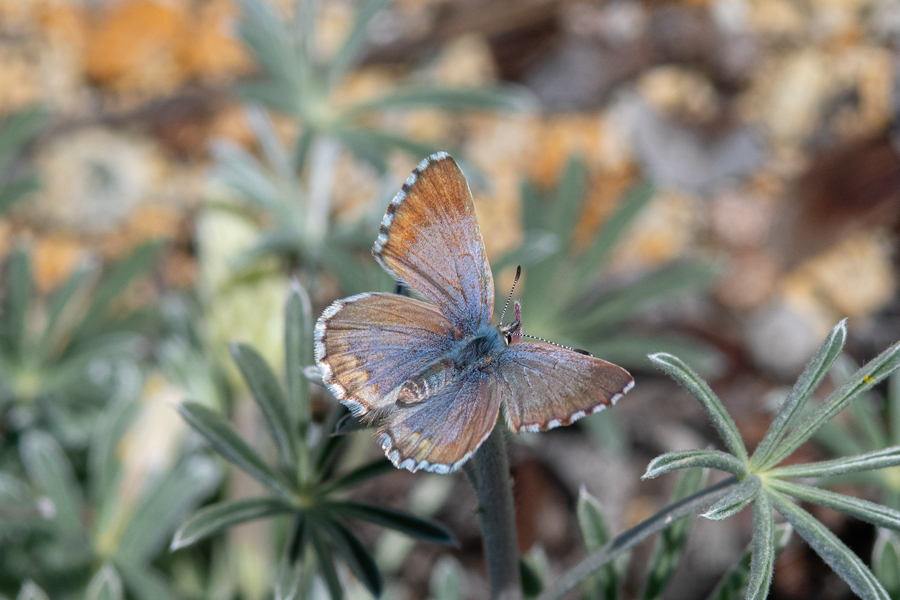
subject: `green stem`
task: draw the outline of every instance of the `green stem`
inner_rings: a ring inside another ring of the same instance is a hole
[[[483,538],[483,549],[490,582],[492,600],[516,600],[521,598],[518,545],[515,524],[515,513],[504,429],[498,425],[464,468],[476,492],[480,508],[479,514]]]
[[[719,483],[703,490],[669,506],[653,516],[622,533],[601,548],[589,555],[578,564],[567,572],[542,593],[536,600],[556,600],[585,580],[596,571],[653,534],[663,530],[680,518],[707,508],[731,491],[741,481],[736,477],[731,477]]]

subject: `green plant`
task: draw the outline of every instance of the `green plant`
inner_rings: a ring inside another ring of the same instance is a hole
[[[138,310],[120,316],[113,305],[115,300],[135,280],[144,274],[156,263],[160,249],[159,243],[148,243],[137,248],[126,258],[112,267],[104,278],[97,281],[98,267],[89,264],[76,269],[67,281],[46,299],[37,297],[28,250],[22,249],[13,252],[6,263],[0,319],[0,415],[5,427],[0,433],[8,441],[20,433],[38,427],[50,429],[64,445],[85,446],[94,418],[127,379],[140,378],[140,332],[147,328],[149,313]]]
[[[372,125],[387,111],[433,108],[448,111],[489,110],[518,110],[532,103],[522,91],[508,87],[450,89],[422,85],[401,87],[375,99],[342,101],[337,93],[366,41],[368,28],[373,18],[389,4],[386,0],[367,0],[361,4],[346,40],[333,56],[321,57],[315,51],[316,2],[309,0],[297,2],[292,22],[288,22],[269,0],[243,0],[239,33],[261,69],[258,78],[240,84],[238,93],[250,103],[283,113],[296,121],[299,132],[291,150],[282,143],[264,110],[249,107],[248,120],[265,159],[262,163],[253,154],[230,142],[218,142],[212,151],[217,162],[214,178],[242,199],[266,223],[266,229],[242,263],[269,253],[286,259],[292,267],[305,266],[314,274],[324,261],[349,289],[359,285],[359,275],[367,271],[353,267],[352,253],[360,248],[358,231],[332,232],[329,224],[333,178],[342,146],[383,174],[387,171],[387,158],[392,150],[402,150],[422,157],[438,150],[432,143],[420,142]]]
[[[652,304],[658,304],[680,294],[701,291],[713,284],[717,269],[701,262],[678,262],[663,267],[636,280],[610,287],[609,278],[604,275],[614,248],[627,235],[637,217],[654,198],[654,187],[648,182],[639,183],[624,195],[618,208],[606,222],[589,247],[580,250],[574,243],[574,232],[584,195],[586,172],[583,162],[577,157],[570,160],[554,192],[544,198],[528,181],[522,184],[522,225],[524,240],[519,248],[502,257],[493,266],[495,271],[516,264],[522,265],[524,277],[521,295],[526,333],[585,349],[598,356],[627,367],[644,369],[648,366],[646,353],[663,350],[678,353],[701,365],[704,372],[714,371],[720,357],[710,346],[684,336],[649,334],[627,329],[628,319]]]
[[[263,416],[276,451],[275,464],[271,464],[241,438],[218,414],[198,403],[185,402],[178,408],[186,421],[203,436],[221,456],[249,474],[267,488],[269,495],[223,501],[201,509],[179,528],[170,546],[174,551],[240,523],[287,514],[292,518],[290,534],[282,554],[281,570],[275,592],[277,597],[304,597],[317,570],[324,579],[332,599],[343,598],[343,591],[335,567],[335,554],[341,556],[355,576],[376,596],[382,591],[381,577],[374,560],[357,537],[344,523],[349,519],[359,519],[438,543],[453,543],[453,536],[443,527],[406,513],[346,499],[347,492],[360,483],[393,470],[389,460],[382,458],[342,474],[336,474],[335,467],[341,435],[330,435],[340,411],[332,411],[333,418],[316,444],[310,437],[309,383],[303,373],[312,363],[312,320],[310,303],[305,290],[295,282],[288,296],[285,321],[285,389],[281,387],[272,369],[249,345],[233,344],[232,354]]]
[[[27,168],[17,162],[23,147],[33,139],[44,125],[47,119],[47,112],[39,105],[21,109],[7,116],[0,125],[0,215],[7,211],[12,205],[37,191],[39,186],[39,178]]]
[[[841,352],[846,338],[846,324],[842,322],[833,329],[786,398],[770,428],[752,455],[748,453],[734,422],[708,384],[678,358],[662,353],[649,356],[653,363],[689,390],[704,407],[728,450],[693,450],[667,453],[651,461],[644,478],[652,478],[675,470],[698,467],[720,470],[730,475],[727,479],[687,497],[611,540],[564,575],[539,596],[539,600],[555,600],[650,535],[670,527],[675,520],[702,509],[704,518],[723,520],[751,505],[753,512],[753,533],[749,573],[742,591],[733,581],[722,586],[718,597],[760,599],[768,595],[779,538],[773,510],[779,512],[792,527],[862,599],[888,599],[889,595],[870,569],[840,540],[819,521],[793,502],[790,498],[825,506],[889,529],[900,530],[900,512],[879,504],[804,484],[794,483],[789,479],[829,477],[870,471],[900,465],[900,447],[895,446],[854,456],[819,462],[778,466],[844,408],[900,367],[900,344],[895,344],[852,375],[817,407],[805,414],[804,407]]]
[[[45,432],[33,429],[22,434],[19,448],[26,478],[22,480],[8,471],[0,475],[0,571],[14,582],[34,582],[55,598],[70,598],[85,590],[87,598],[99,597],[97,588],[112,587],[121,599],[123,587],[139,600],[164,600],[173,596],[170,585],[151,563],[164,552],[168,538],[188,513],[217,487],[220,475],[218,464],[207,457],[184,455],[170,468],[151,473],[139,483],[117,455],[117,449],[129,430],[134,428],[139,405],[134,394],[117,398],[103,415],[95,419],[87,455],[85,484],[58,442]]]

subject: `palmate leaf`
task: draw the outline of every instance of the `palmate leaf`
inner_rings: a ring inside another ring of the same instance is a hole
[[[328,588],[331,600],[342,600],[343,596],[343,589],[337,574],[331,549],[323,538],[326,534],[322,532],[318,527],[312,527],[310,533],[310,539],[315,552],[319,568]]]
[[[362,520],[407,534],[413,537],[441,544],[454,545],[458,543],[452,533],[442,526],[409,514],[382,507],[354,502],[348,501],[344,502],[332,502],[328,504],[329,511],[341,517]]]
[[[659,368],[664,371],[691,392],[702,405],[731,453],[737,458],[744,462],[748,461],[748,455],[742,439],[735,423],[718,398],[712,391],[707,383],[689,367],[675,356],[660,353],[649,356],[650,360]]]
[[[747,472],[747,466],[732,455],[721,451],[711,450],[683,450],[663,454],[655,458],[650,462],[642,479],[651,479],[676,470],[696,467],[711,468],[730,473],[742,478]]]
[[[164,549],[173,532],[195,506],[214,492],[221,478],[217,464],[207,457],[194,456],[177,465],[159,478],[145,493],[119,540],[117,556],[126,556],[138,563],[150,561]]]
[[[604,224],[589,248],[580,261],[577,280],[584,282],[593,282],[593,277],[606,263],[612,251],[622,238],[629,233],[630,227],[639,215],[654,197],[655,188],[651,182],[640,182],[625,192],[618,208]]]
[[[840,354],[847,339],[846,318],[833,328],[801,375],[782,405],[775,419],[754,453],[752,464],[764,469],[772,466],[772,454],[778,442],[780,442],[785,433],[796,421],[805,403],[819,385]]]
[[[65,325],[67,314],[71,309],[73,299],[80,294],[86,293],[86,288],[97,269],[92,265],[85,265],[76,269],[70,276],[67,281],[54,292],[49,302],[47,310],[47,320],[41,340],[40,347],[41,357],[45,359],[51,355],[67,331]]]
[[[900,362],[900,343],[895,343],[859,370],[845,383],[829,395],[819,408],[797,425],[773,451],[767,463],[771,465],[777,465],[804,443],[825,423],[830,420],[852,401],[871,388],[895,370]]]
[[[292,423],[281,388],[273,371],[263,357],[249,345],[236,343],[232,343],[230,347],[233,359],[239,368],[252,395],[264,418],[277,450],[280,465],[287,470],[296,462],[297,452],[291,429]]]
[[[353,574],[360,580],[373,595],[377,597],[381,594],[383,587],[382,579],[375,561],[365,548],[359,539],[340,523],[326,518],[321,520],[317,525],[327,532],[334,547],[342,556]]]
[[[643,600],[654,600],[660,598],[666,586],[671,579],[679,563],[681,554],[692,526],[692,517],[688,516],[674,521],[665,529],[661,533],[654,544],[654,548],[649,561],[647,580],[642,596]],[[691,469],[681,473],[676,482],[675,487],[669,500],[674,503],[690,497],[702,489],[708,478],[708,472],[704,469]]]
[[[158,261],[163,245],[157,241],[151,241],[143,244],[134,249],[126,258],[114,265],[108,275],[102,280],[93,293],[93,299],[84,317],[72,333],[72,341],[69,346],[70,350],[74,346],[88,343],[89,339],[101,332],[109,317],[108,313],[110,305],[117,296],[124,291],[137,278],[147,273]]]
[[[31,580],[24,582],[15,600],[49,600],[49,598],[45,592],[38,586]]]
[[[864,600],[889,600],[888,594],[869,569],[849,548],[819,521],[778,492],[769,492],[768,496],[774,506],[827,564],[845,581],[849,584],[854,593]]]
[[[115,557],[113,563],[123,580],[128,591],[139,600],[170,600],[173,596],[164,578],[150,567],[136,562],[127,558]]]
[[[217,414],[199,403],[185,402],[177,407],[180,413],[193,428],[203,435],[221,456],[245,471],[271,490],[285,498],[291,498],[290,484],[268,466],[256,451],[252,448]]]
[[[335,479],[329,481],[322,487],[322,493],[329,493],[349,488],[368,480],[396,470],[387,458],[381,458],[365,464]]]
[[[895,510],[876,503],[823,489],[780,480],[774,478],[769,484],[771,488],[799,499],[822,506],[850,515],[878,526],[900,531],[900,511]]]
[[[366,41],[368,30],[368,25],[377,13],[387,6],[390,0],[364,0],[357,11],[355,20],[342,46],[329,62],[327,69],[327,87],[332,90],[350,69],[358,57],[358,53]]]
[[[4,285],[5,289],[2,301],[2,312],[0,312],[0,343],[9,355],[19,360],[23,357],[25,350],[26,324],[28,311],[34,292],[34,286],[31,270],[29,253],[24,249],[19,249],[12,254],[6,264]]]
[[[81,520],[83,503],[72,465],[60,446],[49,434],[36,430],[25,432],[20,442],[20,452],[23,463],[30,479],[37,488],[52,501],[53,521],[61,532],[69,536],[81,535]]]
[[[704,513],[701,516],[711,520],[724,520],[733,516],[742,510],[759,495],[761,487],[761,482],[758,476],[754,475],[749,475],[743,479],[740,485],[712,506]]]
[[[768,495],[764,492],[758,495],[753,507],[753,525],[752,556],[750,564],[750,570],[745,597],[748,600],[764,600],[768,595],[773,573],[776,551],[776,532],[772,508]]]
[[[879,528],[872,554],[872,569],[874,574],[893,598],[897,597],[900,592],[900,536],[895,532],[887,529]]]
[[[285,313],[285,374],[288,409],[296,426],[301,445],[305,445],[307,423],[309,419],[309,382],[303,375],[303,368],[314,363],[311,351],[313,346],[311,338],[313,325],[312,306],[307,290],[296,280],[292,280]]]
[[[580,492],[576,511],[579,525],[586,549],[590,553],[597,551],[610,541],[611,537],[609,528],[598,501],[586,491],[583,485]],[[582,598],[586,600],[617,600],[619,595],[619,585],[615,565],[611,563],[603,566],[598,572],[585,582],[583,590]]]
[[[122,600],[124,597],[123,585],[118,573],[112,565],[106,564],[99,569],[92,578],[87,587],[85,594],[85,600]]]
[[[282,499],[274,497],[258,497],[254,498],[244,498],[220,502],[204,508],[197,512],[177,530],[171,543],[170,550],[174,551],[192,544],[207,537],[238,524],[275,515],[291,513],[296,510],[291,504]]]

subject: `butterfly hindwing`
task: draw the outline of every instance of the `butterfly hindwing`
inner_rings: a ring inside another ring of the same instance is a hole
[[[364,293],[334,302],[317,321],[315,335],[315,359],[323,374],[323,381],[333,395],[343,402],[357,416],[393,407],[391,394],[406,381],[442,357],[453,343],[455,333],[452,325],[435,306],[418,300],[394,294]]]
[[[415,471],[420,469],[440,473],[448,473],[455,470],[468,459],[487,437],[496,425],[500,404],[496,379],[479,371],[474,371],[465,376],[461,376],[434,396],[420,403],[400,407],[386,416],[379,431],[381,435],[381,444],[388,458],[398,467]]]
[[[463,174],[453,159],[447,153],[438,153],[422,161],[410,176],[389,206],[382,222],[373,250],[376,259],[382,267],[397,279],[403,281],[439,307],[447,318],[462,332],[471,333],[491,321],[494,292],[493,281],[475,211],[473,199]]]
[[[633,379],[627,371],[611,363],[567,349],[540,342],[523,341],[511,344],[500,353],[495,371],[501,398],[506,406],[507,425],[514,432],[541,431],[569,424],[582,417],[612,405],[633,386]]]

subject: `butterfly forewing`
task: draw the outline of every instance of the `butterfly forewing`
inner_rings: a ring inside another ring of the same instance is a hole
[[[492,315],[494,290],[493,281],[469,188],[461,171],[453,159],[445,153],[438,153],[426,159],[414,170],[388,208],[373,248],[373,253],[381,266],[395,277],[409,285],[440,308],[444,314],[462,333],[472,333],[481,325],[489,323]]]
[[[633,379],[629,373],[620,367],[597,358],[545,343],[527,341],[512,344],[500,353],[495,371],[501,398],[506,406],[507,423],[512,432],[541,431],[569,424],[582,417],[610,406],[632,387]]]
[[[324,311],[316,324],[315,343],[315,358],[323,374],[323,381],[335,397],[342,401],[357,416],[394,407],[393,393],[406,381],[444,356],[452,344],[455,336],[453,325],[443,316],[438,308],[428,303],[398,295],[379,293],[364,293],[337,301]]]
[[[426,401],[399,409],[387,415],[380,430],[382,446],[387,456],[396,466],[414,471],[421,469],[441,473],[447,473],[455,470],[468,459],[490,433],[496,424],[500,405],[496,379],[477,370],[465,377],[460,378]]]

